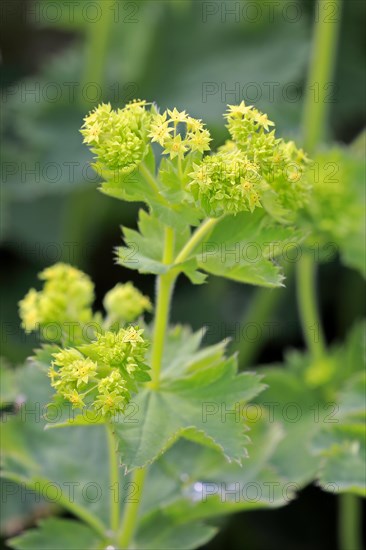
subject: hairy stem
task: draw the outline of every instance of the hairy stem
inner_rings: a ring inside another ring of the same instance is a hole
[[[142,468],[135,471],[132,477],[132,481],[133,485],[136,489],[134,499],[127,503],[126,506],[121,527],[121,534],[118,542],[119,548],[124,549],[128,548],[133,537],[136,528],[139,506],[141,500],[145,479],[147,472],[147,468]]]
[[[313,153],[318,144],[322,141],[326,132],[329,101],[327,103],[327,96],[329,93],[329,87],[332,83],[336,54],[341,15],[341,0],[335,0],[332,4],[335,8],[335,12],[331,18],[327,17],[326,9],[328,3],[318,0],[316,8],[316,20],[311,57],[308,74],[307,85],[307,91],[303,111],[303,141],[305,149],[309,153]]]
[[[338,524],[339,528],[338,534],[339,538],[339,544],[340,550],[362,550],[363,545],[361,536],[362,530],[362,503],[359,497],[355,495],[346,493],[339,496],[339,520]]]
[[[139,166],[139,170],[152,189],[155,193],[157,195],[161,196],[159,189],[159,188],[154,177],[151,173],[143,161]]]
[[[173,288],[174,284],[179,272],[178,268],[160,276],[157,282],[157,302],[152,342],[152,357],[151,361],[152,375],[152,380],[149,384],[151,388],[156,389],[159,383],[165,338],[168,326],[170,306]],[[175,265],[185,261],[203,239],[211,230],[220,219],[209,219],[203,223],[193,234],[191,238],[186,244],[178,255],[174,260],[175,238],[175,233],[173,228],[166,226],[165,231],[165,237],[163,257],[163,263],[167,265],[173,264]],[[132,483],[136,484],[137,492],[137,496],[135,500],[127,503],[124,513],[118,543],[121,548],[128,548],[134,535],[137,523],[139,507],[142,496],[145,479],[147,472],[147,468],[142,468],[135,471],[132,477]]]
[[[190,240],[186,244],[180,252],[177,257],[175,261],[176,264],[183,263],[181,262],[185,261],[207,234],[211,231],[221,218],[210,218],[202,223],[193,234]]]
[[[165,338],[168,322],[172,290],[176,277],[171,271],[159,277],[157,283],[157,298],[156,313],[154,325],[151,366],[152,370],[152,386],[156,388],[158,386]],[[163,263],[168,265],[173,263],[174,259],[174,231],[171,227],[166,227],[165,232],[165,243],[163,259]]]
[[[167,330],[172,290],[176,276],[171,273],[160,275],[157,282],[157,302],[152,342],[152,358],[151,362],[152,374],[152,378],[151,387],[158,388],[165,338]],[[137,521],[139,508],[142,496],[145,479],[147,472],[147,468],[142,468],[135,471],[132,477],[132,483],[136,485],[137,495],[133,501],[128,502],[125,509],[122,522],[119,540],[119,546],[122,548],[128,548],[135,532]],[[168,265],[173,263],[174,257],[175,231],[170,227],[165,227],[165,239],[163,257],[163,263]]]
[[[115,496],[119,494],[119,468],[117,450],[117,445],[113,429],[113,427],[109,421],[106,425],[108,449],[109,451],[109,461],[110,483],[110,527],[112,532],[116,534],[119,526],[119,499]]]
[[[335,0],[336,14],[330,21],[324,12],[324,2],[318,0],[316,7],[317,17],[314,32],[313,46],[308,75],[307,92],[305,99],[303,119],[303,140],[305,149],[310,153],[314,152],[324,135],[327,121],[327,107],[326,96],[329,84],[333,74],[341,11],[341,0]],[[297,266],[298,302],[302,326],[305,339],[310,350],[314,357],[319,357],[324,352],[325,344],[318,311],[315,286],[316,280],[316,266],[310,255],[304,254]],[[318,92],[316,98],[314,94],[315,87]]]

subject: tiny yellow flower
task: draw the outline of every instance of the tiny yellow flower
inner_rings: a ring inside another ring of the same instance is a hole
[[[244,101],[243,101],[238,105],[228,105],[228,111],[225,116],[226,118],[233,117],[242,117],[249,113],[252,110],[253,106],[246,106]]]
[[[175,130],[171,127],[169,127],[169,121],[158,123],[153,122],[151,126],[151,130],[148,136],[152,138],[152,142],[158,142],[161,146],[165,146],[166,141],[172,139],[171,133]]]
[[[85,404],[82,398],[82,395],[79,394],[77,390],[73,390],[69,392],[65,392],[62,396],[72,404],[72,408],[82,408],[86,405]]]
[[[175,107],[173,110],[169,110],[168,108],[168,114],[173,122],[175,123],[173,124],[177,124],[181,122],[187,122],[188,118],[189,118],[185,111],[179,112]]]
[[[210,145],[211,138],[209,133],[207,130],[203,130],[199,132],[189,132],[187,135],[187,143],[189,147],[190,147],[192,151],[198,151],[203,154],[205,151],[210,150]]]
[[[126,343],[130,343],[134,345],[138,343],[144,342],[144,341],[141,335],[143,331],[142,329],[138,329],[138,331],[133,325],[129,326],[125,333],[123,337],[123,342]]]
[[[203,131],[204,127],[204,126],[201,120],[200,119],[196,119],[192,117],[188,117],[186,123],[188,132],[189,131],[194,132],[198,132]]]
[[[258,113],[255,114],[254,119],[255,121],[267,131],[269,131],[269,126],[274,126],[275,124],[271,121],[268,118],[267,114],[258,112]]]
[[[173,138],[165,144],[166,149],[164,150],[164,154],[168,154],[170,155],[170,159],[174,159],[175,157],[182,158],[183,158],[184,154],[188,149],[185,140],[182,140],[180,133]]]

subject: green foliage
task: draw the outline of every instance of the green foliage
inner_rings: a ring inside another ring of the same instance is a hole
[[[226,118],[232,140],[216,151],[210,149],[211,136],[201,121],[175,109],[160,114],[156,106],[139,100],[114,111],[109,103],[100,105],[86,117],[81,133],[95,156],[94,168],[103,178],[101,192],[124,201],[144,202],[148,211],[140,209],[138,230],[123,228],[125,246],[117,248],[117,262],[122,266],[158,276],[156,311],[152,327],[126,325],[152,308],[150,301],[130,284],[116,286],[103,298],[107,315],[92,312],[93,285],[86,274],[61,262],[40,274],[46,282],[42,291],[31,290],[19,304],[23,325],[28,332],[54,324],[77,323],[77,332],[54,339],[40,334],[51,343],[38,350],[31,365],[22,369],[22,381],[9,380],[6,399],[14,399],[16,383],[25,397],[25,405],[50,402],[46,372],[56,393],[56,421],[48,419],[51,404],[34,420],[20,408],[5,424],[4,478],[43,494],[51,481],[53,490],[45,495],[80,519],[73,538],[66,532],[71,520],[45,520],[37,530],[13,539],[14,548],[51,547],[124,547],[195,548],[210,539],[217,530],[205,521],[240,510],[282,505],[292,499],[296,491],[315,478],[327,491],[332,475],[338,491],[362,493],[363,423],[365,412],[360,375],[360,328],[356,328],[345,346],[314,357],[294,352],[288,355],[286,369],[274,366],[264,372],[270,389],[261,383],[262,375],[238,371],[236,356],[226,357],[224,343],[200,349],[201,334],[178,327],[170,328],[168,320],[173,287],[181,272],[197,285],[209,274],[259,286],[279,287],[285,278],[276,260],[286,257],[289,249],[333,226],[321,219],[323,229],[316,228],[316,212],[321,218],[322,190],[311,194],[305,153],[292,143],[276,138],[266,114],[244,104],[230,106]],[[95,501],[84,494],[79,482],[98,479],[103,493]],[[123,498],[110,493],[127,479],[136,493],[136,499]],[[66,493],[64,484],[78,483],[73,499]],[[293,421],[288,405],[300,408],[300,417]],[[334,412],[338,425],[325,425]],[[249,415],[250,406],[259,414],[254,421]],[[247,491],[249,485],[256,489],[254,499]],[[49,539],[57,531],[61,535],[55,543]],[[344,220],[359,214],[351,209]],[[347,358],[347,373],[339,366]],[[314,212],[314,220],[309,223],[309,212]],[[155,143],[162,148],[159,159]],[[155,498],[159,482],[159,503]],[[91,333],[84,331],[92,323]]]
[[[39,529],[30,531],[10,541],[13,548],[76,548],[105,547],[109,541],[107,528],[111,487],[107,469],[100,467],[108,462],[108,451],[104,426],[96,425],[66,427],[61,429],[45,430],[46,424],[56,426],[61,414],[71,412],[61,406],[46,408],[52,394],[45,372],[48,364],[47,353],[39,354],[39,360],[19,369],[15,390],[17,395],[22,395],[24,403],[16,413],[8,415],[4,423],[2,456],[4,481],[12,480],[28,490],[36,490],[48,500],[67,510],[84,522],[85,526],[68,520],[46,520],[40,523]],[[276,483],[283,481],[266,464],[282,436],[278,426],[252,425],[253,455],[246,459],[243,447],[238,448],[238,442],[250,442],[243,434],[245,417],[240,418],[235,427],[229,413],[221,422],[221,413],[216,413],[216,434],[220,442],[230,440],[223,435],[225,430],[235,431],[237,441],[232,441],[243,460],[243,467],[233,462],[228,465],[221,448],[210,439],[189,429],[183,431],[184,437],[156,460],[148,473],[141,508],[141,517],[135,539],[136,548],[151,548],[151,540],[159,541],[161,547],[170,548],[175,534],[177,548],[195,548],[216,534],[215,528],[202,523],[207,519],[237,510],[266,506],[276,506],[284,502],[281,494],[271,495],[266,488],[266,481],[271,480]],[[200,335],[194,335],[179,327],[174,327],[167,343],[164,361],[164,387],[174,388],[174,384],[186,384],[185,395],[192,395],[198,404],[199,394],[206,391],[205,400],[213,398],[211,388],[220,377],[211,372],[212,384],[197,383],[198,377],[221,367],[225,347],[221,344],[208,349],[197,350]],[[231,389],[231,398],[236,393],[243,405],[243,395],[248,398],[262,389],[254,375],[240,375],[235,389]],[[122,510],[134,493],[135,487],[119,467],[120,494],[117,500]],[[234,481],[240,483],[240,494],[232,502],[220,498],[221,482],[228,486]],[[258,484],[264,491],[259,501],[250,494],[248,500],[241,489],[248,483]],[[135,419],[135,405],[126,414],[123,425],[127,430]],[[62,527],[65,531],[68,525],[76,535],[71,539],[67,533],[51,538]],[[225,391],[233,382],[221,379],[221,387]],[[225,393],[215,399],[226,406]],[[189,392],[188,386],[195,374],[197,379]],[[181,471],[190,472],[188,479],[181,476]],[[160,407],[160,423],[166,413]],[[207,424],[211,432],[215,427],[212,422]],[[201,484],[207,480],[207,492]],[[191,376],[182,376],[184,372],[190,372]],[[155,499],[159,489],[159,502]]]
[[[314,360],[309,355],[293,352],[287,356],[284,367],[272,367],[264,369],[266,382],[270,388],[257,398],[259,404],[267,408],[273,419],[283,424],[286,436],[280,444],[272,460],[281,473],[301,485],[316,478],[324,490],[335,493],[345,491],[363,495],[366,489],[364,472],[365,454],[365,419],[366,413],[364,368],[365,364],[364,333],[364,324],[358,324],[351,331],[344,346],[334,346],[321,360]]]

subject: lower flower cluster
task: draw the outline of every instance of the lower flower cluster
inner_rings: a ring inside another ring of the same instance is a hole
[[[107,331],[97,335],[95,340],[89,344],[61,350],[53,354],[53,360],[49,372],[52,386],[61,399],[71,403],[73,408],[78,409],[89,408],[102,413],[105,417],[124,411],[131,398],[131,393],[137,391],[137,383],[149,381],[148,366],[144,363],[147,344],[143,337],[143,330],[133,326],[115,332]]]

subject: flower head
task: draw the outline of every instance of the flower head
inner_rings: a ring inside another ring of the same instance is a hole
[[[73,408],[82,409],[86,407],[99,411],[104,415],[111,415],[123,411],[131,399],[131,392],[137,391],[137,384],[151,379],[147,373],[148,368],[144,362],[147,344],[143,337],[143,330],[131,326],[126,329],[121,329],[116,333],[109,331],[99,335],[91,344],[63,350],[53,353],[53,361],[48,373],[51,380],[51,384],[58,396],[71,403]]]
[[[275,125],[267,116],[252,106],[247,106],[243,100],[239,105],[229,105],[226,115],[227,127],[232,138],[213,155],[204,157],[200,164],[196,164],[190,176],[192,181],[187,186],[208,216],[218,216],[224,213],[234,214],[246,210],[252,211],[256,208],[266,205],[266,198],[270,192],[272,209],[274,203],[279,206],[282,213],[285,209],[291,215],[306,203],[309,187],[305,172],[305,166],[308,160],[303,151],[296,148],[295,143],[276,138],[275,133],[271,128]]]
[[[252,211],[257,207],[261,207],[259,192],[260,186],[256,181],[256,167],[239,150],[220,151],[214,155],[205,157],[201,164],[195,166],[195,170],[190,174],[191,180],[189,187],[194,197],[198,201],[209,216],[219,216],[225,213],[234,214],[246,210]]]
[[[99,167],[128,174],[137,168],[147,154],[149,142],[148,137],[151,121],[151,115],[146,101],[135,101],[116,111],[112,109],[110,104],[101,104],[85,118],[81,132],[84,137],[84,143],[90,146]]]
[[[39,278],[44,281],[43,289],[39,291],[31,289],[19,304],[19,311],[23,328],[28,332],[34,331],[47,325],[59,325],[60,330],[56,331],[57,339],[61,338],[65,330],[69,329],[69,324],[80,325],[90,322],[93,318],[93,313],[91,307],[94,297],[94,285],[86,274],[71,266],[63,263],[58,263],[41,272]],[[77,336],[75,329],[75,338]]]
[[[189,116],[185,111],[180,112],[175,108],[172,110],[168,110],[161,114],[155,114],[152,118],[151,127],[149,135],[152,140],[158,142],[164,149],[163,154],[169,155],[171,159],[178,158],[182,160],[187,153],[196,151],[202,154],[210,149],[210,145],[211,138],[208,130],[204,128],[202,121]]]
[[[152,311],[152,306],[148,297],[143,295],[139,290],[135,288],[131,282],[124,284],[118,284],[105,295],[104,302],[104,306],[112,322],[114,321],[131,322],[141,315],[145,311]]]

